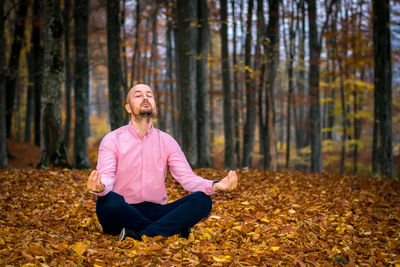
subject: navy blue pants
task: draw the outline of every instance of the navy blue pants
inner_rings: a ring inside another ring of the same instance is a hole
[[[113,235],[118,235],[124,227],[137,231],[142,235],[151,236],[149,237],[160,235],[166,237],[177,234],[188,228],[192,227],[202,219],[208,216],[212,207],[212,202],[211,197],[201,192],[196,192],[186,196],[174,202],[163,205],[150,202],[144,202],[136,204],[128,204],[121,195],[111,191],[106,195],[98,198],[96,205],[96,212],[100,223],[105,233]]]

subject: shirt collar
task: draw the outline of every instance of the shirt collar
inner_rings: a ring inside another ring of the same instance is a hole
[[[139,131],[132,125],[131,121],[130,121],[127,126],[128,126],[128,129],[130,133],[134,136],[138,138],[142,138]],[[152,124],[152,127],[146,132],[144,136],[151,134],[154,130],[154,126]]]

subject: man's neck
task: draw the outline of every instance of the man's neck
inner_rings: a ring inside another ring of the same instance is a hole
[[[134,128],[139,132],[142,137],[144,137],[144,136],[147,132],[152,126],[152,119],[149,120],[145,119],[144,118],[139,121],[135,120],[135,118],[131,118],[131,123]]]

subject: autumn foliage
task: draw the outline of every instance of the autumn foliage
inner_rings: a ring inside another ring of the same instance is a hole
[[[400,181],[377,178],[366,178],[328,174],[278,173],[257,171],[239,172],[240,184],[234,192],[213,195],[213,207],[210,217],[196,225],[188,240],[175,236],[168,238],[146,238],[140,242],[129,238],[123,242],[118,242],[116,237],[103,234],[95,214],[95,196],[85,190],[85,183],[89,172],[63,169],[42,170],[32,169],[6,169],[0,171],[0,195],[1,199],[0,214],[0,265],[29,266],[123,266],[127,265],[150,266],[179,266],[210,265],[223,266],[310,265],[360,265],[387,266],[400,264]],[[168,176],[167,185],[170,201],[175,200],[186,194],[179,184]],[[226,171],[209,169],[199,169],[196,174],[215,179],[226,175]]]

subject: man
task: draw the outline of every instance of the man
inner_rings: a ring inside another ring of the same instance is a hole
[[[187,238],[190,232],[190,228],[208,215],[212,206],[210,195],[218,191],[228,191],[236,188],[238,179],[235,171],[230,171],[226,177],[220,181],[213,181],[205,179],[194,174],[177,142],[169,135],[153,127],[152,119],[156,114],[156,106],[152,90],[148,85],[138,84],[129,91],[125,108],[130,115],[130,123],[107,134],[103,139],[99,148],[97,170],[92,171],[87,182],[87,188],[99,196],[96,205],[96,212],[100,223],[105,233],[119,236],[120,241],[130,237],[140,240],[143,235],[152,236],[160,235],[166,237],[178,234]],[[172,175],[186,190],[192,193],[174,202],[167,204],[168,200],[165,185],[165,178],[168,166]]]

